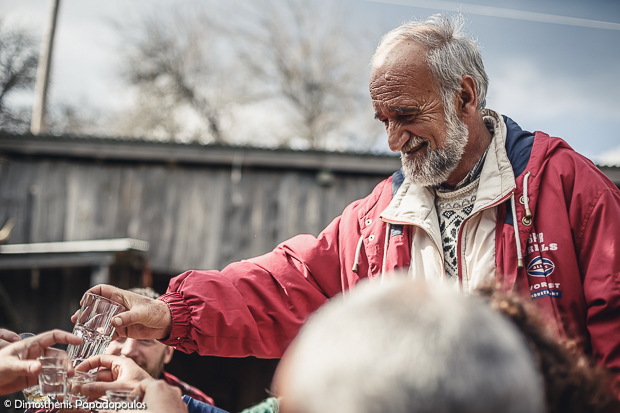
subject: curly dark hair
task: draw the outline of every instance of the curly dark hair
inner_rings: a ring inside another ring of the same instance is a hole
[[[480,295],[488,301],[489,305],[510,319],[523,334],[534,355],[544,379],[547,413],[578,413],[582,412],[597,413],[613,413],[620,412],[620,402],[618,398],[618,388],[612,384],[614,379],[609,372],[601,367],[595,366],[589,358],[583,354],[574,340],[562,341],[547,332],[542,321],[535,312],[533,305],[514,295],[505,294],[491,288],[483,288]]]

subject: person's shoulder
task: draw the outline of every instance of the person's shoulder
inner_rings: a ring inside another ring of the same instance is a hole
[[[576,187],[581,190],[585,190],[598,191],[602,189],[606,189],[617,190],[617,188],[609,178],[589,159],[583,155],[575,151],[570,145],[560,138],[550,136],[540,132],[536,132],[535,144],[532,153],[532,157],[537,159],[537,165],[533,165],[534,173],[541,172],[547,179],[560,180],[566,183],[570,183],[572,187]],[[541,170],[536,171],[537,167]]]

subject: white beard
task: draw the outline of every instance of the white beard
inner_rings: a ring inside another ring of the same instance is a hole
[[[445,143],[443,148],[431,149],[430,145],[427,141],[426,150],[427,152],[425,157],[415,157],[412,159],[406,159],[402,154],[401,157],[405,177],[415,185],[425,187],[432,186],[436,186],[445,182],[460,163],[465,147],[468,142],[468,127],[457,117],[456,108],[452,105],[447,105],[445,112],[445,119],[447,127]],[[419,137],[413,137],[406,145],[401,152],[406,152],[408,148],[413,148],[421,142],[426,140]]]

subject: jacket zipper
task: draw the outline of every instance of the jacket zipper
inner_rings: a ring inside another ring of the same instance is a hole
[[[462,262],[462,256],[461,252],[462,244],[462,237],[463,231],[466,225],[470,219],[486,210],[493,208],[504,202],[512,196],[516,191],[516,186],[515,189],[508,194],[508,195],[493,203],[480,209],[473,215],[468,216],[463,222],[460,228],[457,241],[458,275],[461,288],[462,291],[465,292],[463,285]]]
[[[435,246],[439,254],[440,260],[440,266],[442,275],[442,279],[445,278],[445,271],[444,258],[442,253],[443,249],[439,247],[435,239],[422,227],[418,225],[410,223],[402,222],[391,220],[387,220],[383,218],[379,218],[384,222],[393,225],[409,225],[418,228],[423,231],[432,239]],[[387,249],[388,245],[386,244],[385,248]],[[386,236],[390,236],[387,233]],[[413,252],[411,255],[413,256]],[[410,264],[409,266],[411,266],[411,262]]]

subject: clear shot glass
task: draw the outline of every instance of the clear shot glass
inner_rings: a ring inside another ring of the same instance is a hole
[[[41,372],[39,374],[39,386],[41,395],[56,396],[65,394],[66,386],[67,373],[69,366],[69,361],[68,357],[56,356],[50,357],[39,357],[38,359],[42,366]]]
[[[76,323],[73,330],[73,334],[83,339],[82,345],[69,345],[67,351],[74,367],[89,357],[104,353],[108,346],[114,333],[115,329],[112,324],[112,319],[121,312],[126,311],[125,307],[115,302],[101,296],[90,293],[86,293],[83,298],[82,305],[80,309]]]
[[[86,402],[88,397],[82,394],[81,390],[84,385],[90,383],[96,382],[97,378],[96,374],[90,373],[80,372],[76,371],[74,377],[67,377],[65,400],[69,402],[73,405],[75,405],[77,401]]]
[[[35,402],[44,403],[48,400],[47,396],[41,394],[39,384],[38,384],[23,389],[22,392],[26,401],[29,402]],[[36,335],[32,333],[20,333],[19,336],[22,340]]]

